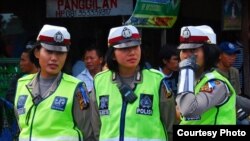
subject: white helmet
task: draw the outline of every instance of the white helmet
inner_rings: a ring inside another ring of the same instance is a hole
[[[202,25],[200,26],[185,26],[181,28],[180,41],[181,44],[180,45],[178,48],[179,49],[191,49],[200,47],[204,44],[216,44],[216,35],[211,27],[206,25]]]
[[[123,26],[112,28],[111,29],[109,33],[108,40],[108,46],[111,47],[111,46],[115,48],[124,48],[136,46],[141,44],[141,38],[139,33],[136,27],[131,25],[125,25],[127,26]]]
[[[65,27],[50,25],[45,24],[47,25],[44,25],[38,35],[37,40],[37,41],[41,43],[41,46],[49,50],[63,52],[68,52],[70,43],[70,35],[66,28]]]

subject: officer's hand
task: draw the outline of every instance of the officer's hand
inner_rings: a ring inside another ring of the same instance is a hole
[[[189,68],[195,70],[197,69],[196,60],[196,58],[193,54],[192,56],[186,59],[182,60],[179,64],[179,68],[181,69],[185,69]]]
[[[190,93],[194,93],[194,73],[197,68],[196,65],[196,60],[194,55],[189,58],[182,60],[179,64],[180,69],[179,74],[178,86],[177,90],[177,94],[183,94]]]

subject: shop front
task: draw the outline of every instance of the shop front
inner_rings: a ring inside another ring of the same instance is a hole
[[[37,1],[27,0],[23,1],[15,0],[10,1],[6,0],[1,0],[0,4],[1,24],[0,36],[1,50],[1,57],[10,58],[19,58],[23,48],[28,41],[35,40],[39,31],[44,24],[51,24],[65,26],[71,34],[72,43],[67,62],[64,68],[64,71],[70,74],[72,66],[76,60],[81,58],[82,52],[86,46],[93,44],[101,48],[104,53],[107,49],[107,40],[109,29],[112,27],[121,25],[130,19],[136,5],[136,0],[55,0]],[[249,71],[250,73],[249,54],[249,25],[250,21],[249,8],[249,2],[246,0],[239,0],[241,5],[240,7],[235,7],[233,13],[231,9],[231,16],[235,17],[240,13],[240,19],[235,22],[237,26],[232,29],[226,20],[225,16],[228,17],[229,13],[225,14],[223,11],[225,8],[225,1],[233,2],[233,0],[225,0],[221,1],[215,0],[182,0],[180,4],[180,9],[175,24],[170,28],[161,28],[139,27],[139,29],[142,34],[142,48],[146,55],[146,59],[153,67],[157,67],[159,60],[157,60],[158,52],[163,43],[169,43],[178,45],[179,39],[180,28],[185,25],[201,25],[206,24],[211,26],[217,35],[217,41],[218,43],[224,40],[229,40],[233,42],[239,41],[243,46],[243,63],[242,74],[244,79],[242,80],[243,90],[246,95],[250,96],[247,92],[247,88],[250,84]]]

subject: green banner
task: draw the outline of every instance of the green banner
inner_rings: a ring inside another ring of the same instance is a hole
[[[179,10],[180,4],[180,0],[137,0],[137,1],[134,12],[130,18],[125,24],[129,24],[133,25],[137,27],[158,28],[170,28],[173,26],[177,19],[177,17]]]

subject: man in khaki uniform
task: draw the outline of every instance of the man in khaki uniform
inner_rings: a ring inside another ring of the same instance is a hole
[[[239,73],[238,69],[237,69],[233,67],[233,63],[235,62],[237,54],[241,52],[240,51],[235,44],[228,42],[222,42],[219,46],[220,50],[219,63],[218,61],[217,68],[218,66],[217,71],[227,78],[235,89],[237,95],[236,100],[237,113],[238,123],[236,124],[250,124],[249,120],[245,119],[248,117],[250,109],[248,105],[250,105],[250,100],[246,98],[241,96],[241,90],[240,86]]]
[[[217,65],[218,69],[216,70],[221,73],[224,77],[228,78],[228,79],[234,88],[238,96],[239,95],[241,94],[240,82],[239,77],[239,71],[235,68],[233,67],[233,63],[235,62],[237,54],[241,52],[240,51],[233,43],[227,42],[222,42],[219,46],[221,53],[220,51],[219,61]]]

